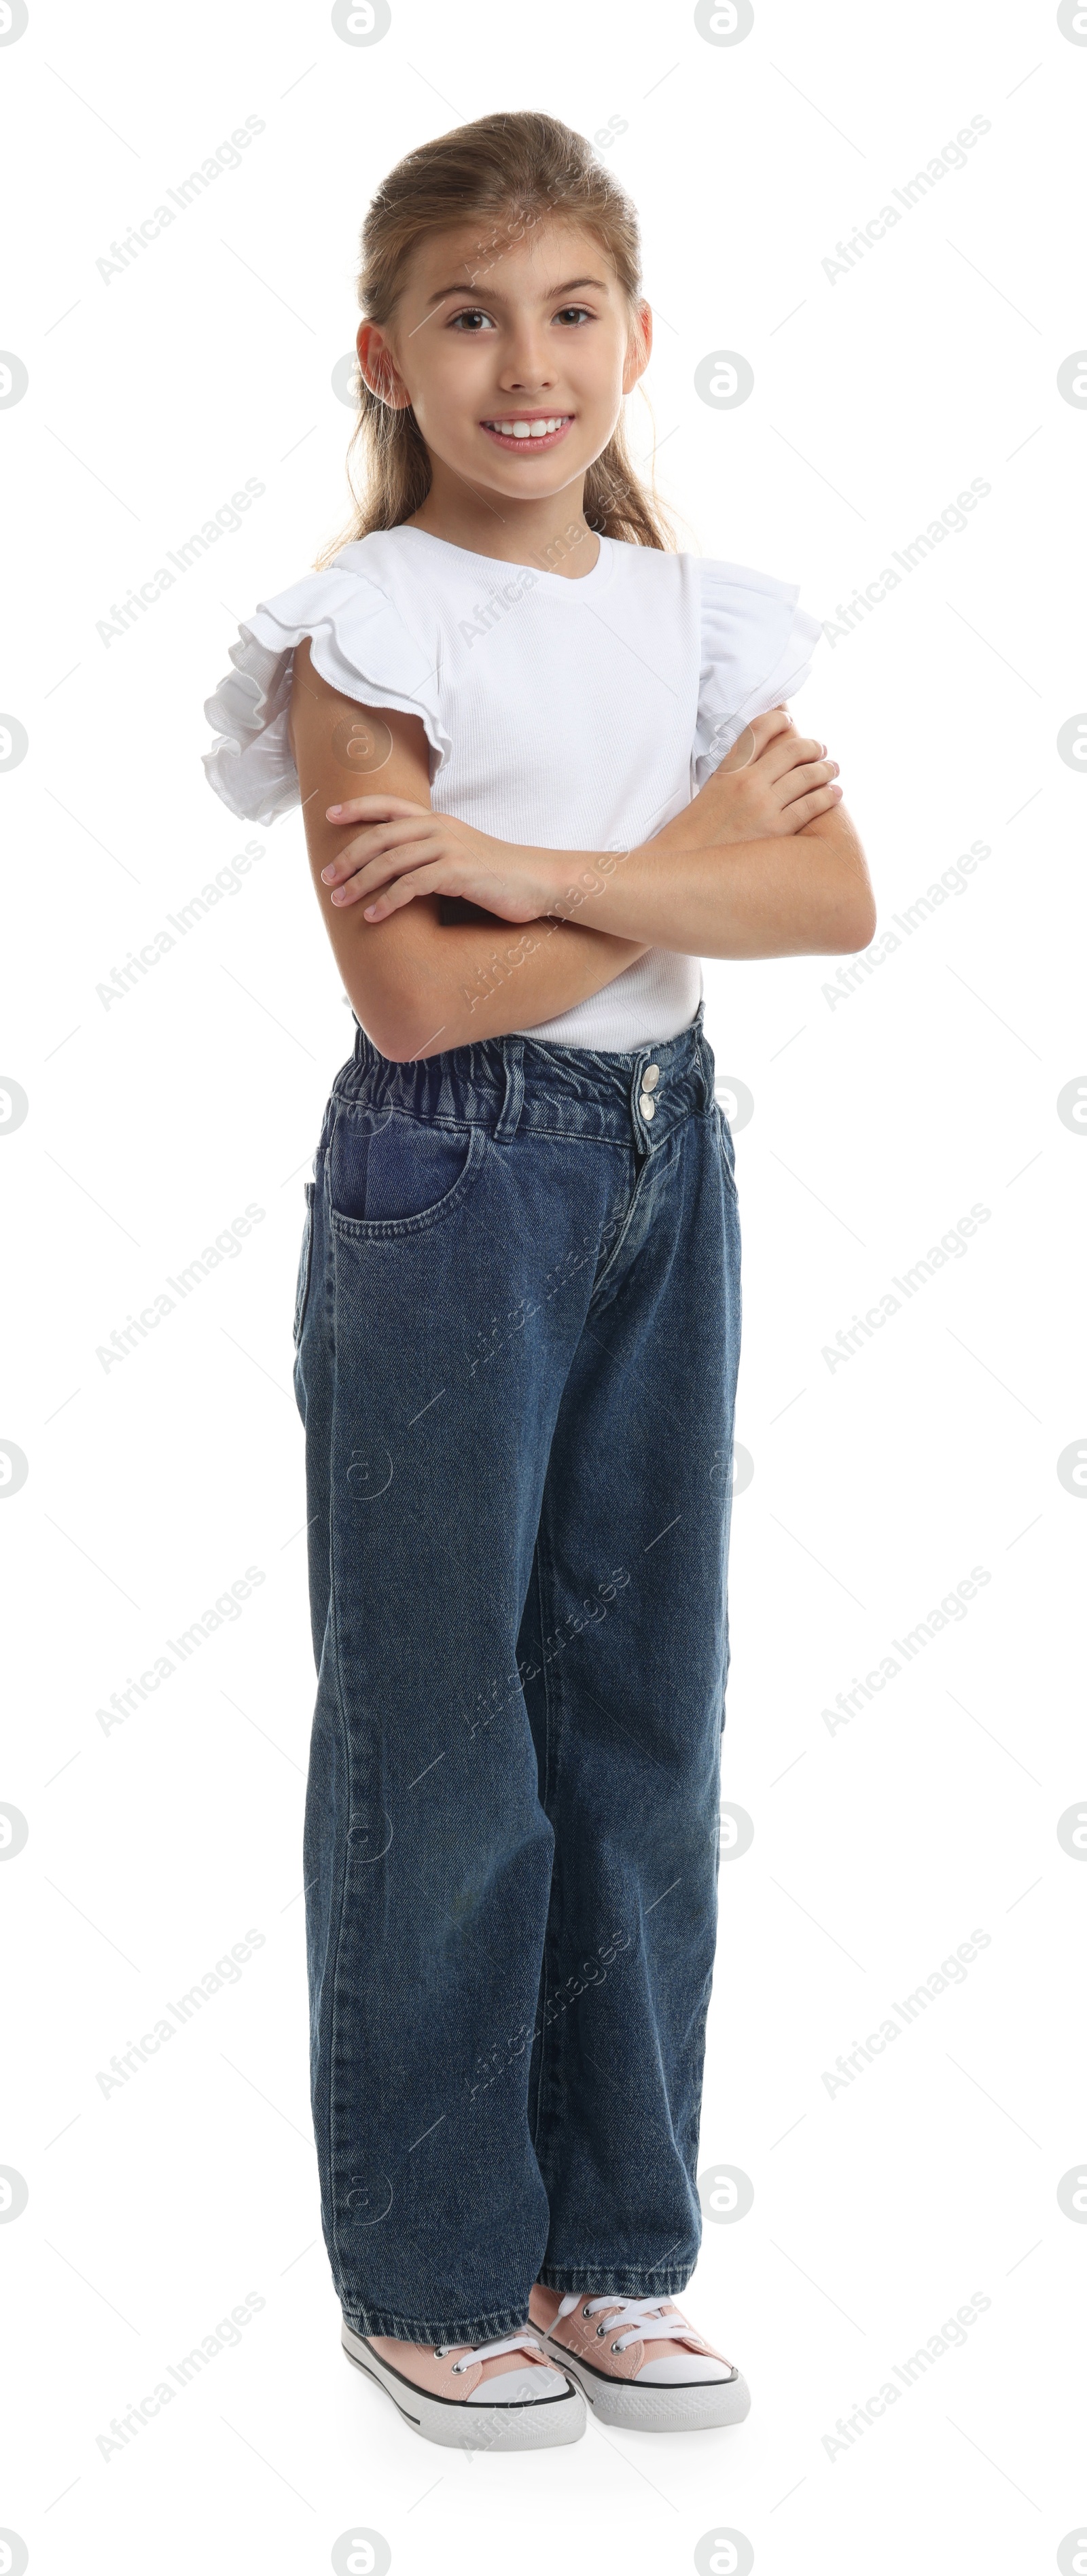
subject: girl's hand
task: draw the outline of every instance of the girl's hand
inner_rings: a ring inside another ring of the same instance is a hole
[[[326,808],[327,819],[336,826],[358,824],[362,827],[321,872],[322,882],[334,889],[330,898],[337,908],[361,902],[365,919],[377,923],[423,894],[452,896],[467,900],[510,922],[536,921],[554,905],[559,893],[554,854],[506,843],[401,797],[365,796]],[[562,862],[568,876],[572,862]]]
[[[832,809],[842,798],[837,762],[826,758],[826,744],[797,735],[786,707],[779,707],[753,719],[678,821],[704,846],[795,835],[813,818]]]

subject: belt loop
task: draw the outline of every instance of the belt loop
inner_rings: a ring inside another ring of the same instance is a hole
[[[502,1041],[505,1070],[505,1094],[494,1132],[497,1139],[516,1135],[524,1096],[523,1057],[524,1052],[522,1036],[509,1033]]]

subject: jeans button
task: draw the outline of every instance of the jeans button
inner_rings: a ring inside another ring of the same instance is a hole
[[[643,1090],[639,1099],[639,1107],[643,1116],[647,1121],[651,1121],[655,1114],[655,1103],[651,1095]]]
[[[647,1067],[642,1078],[642,1088],[644,1092],[652,1092],[656,1088],[660,1078],[660,1067],[654,1063]]]

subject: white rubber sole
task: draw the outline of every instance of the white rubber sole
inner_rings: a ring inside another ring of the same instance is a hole
[[[569,2444],[584,2436],[587,2418],[580,2389],[569,2383],[572,2376],[568,2356],[553,2356],[569,2380],[563,2396],[528,2401],[521,2405],[476,2405],[431,2396],[386,2363],[369,2342],[342,2322],[341,2339],[346,2358],[389,2395],[405,2423],[424,2438],[441,2445],[480,2453],[535,2449]]]
[[[542,2338],[546,2351],[575,2381],[598,2420],[627,2430],[671,2432],[728,2426],[744,2421],[752,2405],[748,2385],[739,2371],[731,2380],[707,2382],[681,2387],[617,2381],[580,2361],[546,2332]]]

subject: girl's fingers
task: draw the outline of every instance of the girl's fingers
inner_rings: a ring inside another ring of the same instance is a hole
[[[767,744],[779,736],[789,733],[792,728],[792,719],[786,706],[782,705],[750,720],[750,728],[756,739],[756,757],[763,751]]]
[[[840,785],[835,783],[817,790],[789,805],[787,810],[789,831],[796,832],[802,829],[804,824],[817,815],[830,810],[841,801],[844,792]]]
[[[769,745],[779,736],[787,736],[791,730],[792,720],[786,708],[780,707],[754,718],[744,726],[736,741],[719,764],[719,769],[726,772],[749,766],[765,754]]]
[[[790,805],[814,789],[823,787],[839,774],[839,763],[828,760],[818,760],[799,765],[785,774],[779,782],[783,800]]]
[[[776,780],[784,776],[789,770],[818,761],[826,756],[827,746],[816,738],[799,737],[794,734],[775,740],[766,750],[761,764],[767,775]]]
[[[380,921],[402,908],[416,898],[432,894],[464,895],[464,888],[456,882],[456,869],[451,868],[447,854],[439,852],[433,860],[407,877],[397,877],[364,903],[364,917],[369,921]],[[498,918],[514,924],[541,918],[540,910],[518,900],[513,893],[500,886],[497,891],[487,887],[485,909],[495,912]],[[467,899],[478,902],[480,894],[474,889]]]
[[[348,844],[321,871],[322,882],[331,885],[342,883],[365,867],[371,859],[392,848],[409,849],[418,841],[432,837],[435,818],[429,810],[416,808],[401,819],[394,818],[374,823]]]
[[[426,867],[415,871],[408,877],[397,878],[364,905],[364,917],[371,921],[379,921],[405,906],[416,897],[442,890],[442,868],[440,859],[435,859]]]
[[[746,725],[719,764],[717,774],[730,772],[749,765],[757,755],[758,745],[753,726]]]
[[[369,903],[377,892],[393,878],[401,877],[410,883],[421,870],[434,863],[442,854],[442,843],[431,834],[424,840],[407,848],[393,844],[367,857],[365,863],[353,870],[347,882],[333,890],[331,901],[339,907],[355,902]]]

